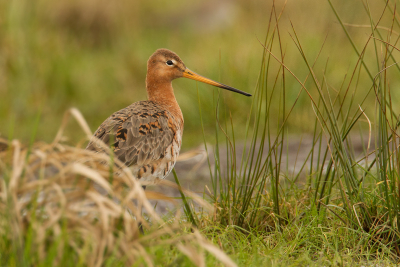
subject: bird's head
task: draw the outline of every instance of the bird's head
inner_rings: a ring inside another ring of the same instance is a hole
[[[166,49],[157,49],[153,55],[149,58],[147,66],[147,78],[148,82],[159,83],[170,82],[177,78],[183,77],[191,79],[215,86],[221,88],[248,96],[252,95],[240,90],[212,80],[202,76],[188,69],[178,55],[171,51]]]

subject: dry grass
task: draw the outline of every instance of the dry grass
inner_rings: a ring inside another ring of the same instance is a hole
[[[64,126],[69,118],[65,115],[63,124],[53,144],[37,142],[30,147],[23,146],[18,140],[0,142],[4,150],[0,152],[0,225],[0,234],[3,240],[7,240],[12,244],[17,244],[16,252],[29,249],[30,264],[36,265],[49,257],[48,253],[54,253],[51,265],[59,265],[68,249],[73,251],[74,261],[79,262],[86,266],[102,266],[108,258],[115,257],[125,264],[131,265],[139,261],[153,267],[153,256],[146,252],[149,247],[164,245],[168,248],[172,246],[188,257],[196,265],[205,266],[205,251],[211,253],[220,261],[228,266],[237,266],[223,252],[210,243],[196,230],[189,234],[183,233],[179,214],[168,224],[155,213],[147,198],[158,196],[152,192],[145,193],[129,169],[105,154],[99,154],[60,143]],[[147,230],[144,236],[139,235],[138,222],[142,222]],[[86,124],[79,119],[80,114],[76,109],[69,112],[76,117],[81,125]],[[144,220],[141,215],[142,206],[148,211],[148,220]],[[163,199],[169,199],[163,195]]]

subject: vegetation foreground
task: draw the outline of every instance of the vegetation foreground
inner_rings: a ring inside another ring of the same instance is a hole
[[[382,12],[377,19],[371,15],[368,2],[363,3],[369,19],[370,33],[362,49],[357,47],[332,3],[328,1],[358,60],[342,81],[328,77],[329,59],[319,68],[320,47],[316,58],[309,58],[293,25],[288,30],[307,71],[305,76],[300,77],[291,71],[281,39],[282,30],[279,23],[284,9],[278,10],[272,5],[267,35],[262,45],[264,49],[258,83],[245,129],[245,145],[239,149],[239,141],[235,140],[234,121],[222,97],[215,97],[213,104],[217,114],[213,152],[207,144],[211,184],[202,197],[181,188],[181,205],[177,204],[176,212],[161,217],[153,211],[148,199],[159,199],[176,203],[174,199],[152,192],[144,192],[129,170],[110,155],[101,155],[63,143],[63,136],[70,114],[76,119],[87,136],[92,135],[78,110],[72,109],[67,112],[53,143],[33,142],[24,146],[17,140],[0,140],[0,263],[5,266],[261,266],[394,266],[400,261],[400,231],[398,222],[400,218],[400,165],[398,129],[400,122],[399,111],[396,104],[400,95],[392,87],[397,84],[400,70],[395,59],[399,51],[396,46],[400,38],[395,29],[400,27],[395,2],[382,2]],[[305,159],[296,160],[295,167],[282,162],[288,153],[288,140],[295,131],[288,122],[296,115],[297,101],[303,93],[307,96],[309,105],[314,115],[306,119],[312,122],[312,145]],[[294,80],[298,85],[298,97],[288,100],[287,88]],[[362,140],[362,153],[357,153],[353,145],[355,140]],[[144,224],[145,234],[139,234],[138,221]],[[361,81],[369,81],[369,87],[358,88]],[[145,217],[140,211],[146,207]]]

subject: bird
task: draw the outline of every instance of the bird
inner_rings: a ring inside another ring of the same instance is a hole
[[[251,94],[212,80],[202,76],[188,69],[177,54],[167,49],[157,49],[150,57],[147,63],[146,88],[148,100],[136,102],[112,114],[100,125],[87,145],[86,149],[98,152],[104,152],[102,146],[94,140],[99,139],[112,149],[115,157],[132,169],[133,176],[140,181],[144,190],[148,184],[155,184],[166,177],[172,170],[178,157],[182,142],[184,122],[183,115],[175,97],[172,85],[172,80],[182,77],[195,80],[247,96],[251,96]]]

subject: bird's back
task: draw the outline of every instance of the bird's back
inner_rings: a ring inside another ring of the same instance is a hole
[[[115,156],[127,166],[131,167],[134,175],[144,184],[148,184],[155,183],[158,179],[162,179],[169,174],[175,164],[181,145],[183,126],[183,120],[169,112],[167,108],[159,104],[152,101],[141,101],[132,104],[129,106],[114,113],[102,123],[96,131],[93,138],[97,138],[113,148]],[[91,140],[88,145],[87,149],[100,152],[104,152],[100,145]]]

